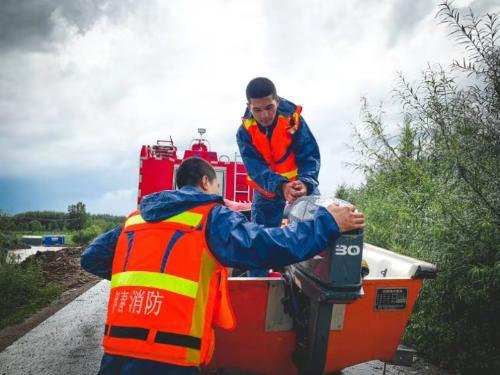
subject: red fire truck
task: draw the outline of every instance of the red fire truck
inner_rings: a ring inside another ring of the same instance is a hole
[[[172,138],[168,140],[158,140],[155,146],[143,145],[141,149],[140,160],[138,205],[144,195],[163,190],[171,190],[175,189],[175,177],[177,168],[184,159],[195,156],[207,160],[215,169],[220,186],[221,195],[228,200],[236,202],[251,202],[253,194],[252,190],[247,183],[247,172],[242,162],[238,162],[238,156],[236,153],[232,161],[227,155],[218,156],[217,152],[209,150],[209,142],[202,137],[206,130],[201,127],[198,131],[201,137],[193,140],[189,149],[185,150],[182,158],[178,158],[177,153],[177,148],[174,144]]]

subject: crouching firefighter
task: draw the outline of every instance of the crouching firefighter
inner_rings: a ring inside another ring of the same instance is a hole
[[[181,163],[176,175],[177,191],[163,191],[146,196],[141,203],[140,209],[130,214],[123,225],[96,238],[82,254],[81,265],[87,271],[112,281],[103,342],[104,351],[99,374],[197,374],[199,366],[209,362],[214,351],[213,325],[228,329],[234,328],[236,323],[228,295],[226,266],[252,269],[280,267],[313,257],[331,241],[335,241],[342,232],[363,228],[364,216],[350,208],[333,205],[319,209],[312,220],[281,228],[267,228],[248,222],[245,216],[226,207],[219,193],[215,171],[211,165],[202,159],[190,158]]]

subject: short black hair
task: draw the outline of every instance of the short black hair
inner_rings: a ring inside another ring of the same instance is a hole
[[[255,99],[262,98],[271,95],[274,99],[277,95],[276,89],[273,82],[267,78],[263,77],[258,77],[251,80],[248,84],[246,90],[246,97],[249,103],[251,98]]]
[[[216,178],[216,174],[214,168],[208,162],[203,159],[196,157],[190,157],[192,158],[185,159],[180,165],[177,171],[176,176],[176,184],[179,189],[187,185],[200,186],[203,176],[207,176],[210,182],[212,182]]]

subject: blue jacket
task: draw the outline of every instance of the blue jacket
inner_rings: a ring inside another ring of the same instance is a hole
[[[306,185],[309,195],[318,187],[318,176],[320,168],[320,152],[316,141],[305,121],[301,115],[299,129],[292,137],[292,150],[295,154],[298,171],[297,179],[303,182]],[[248,173],[253,181],[265,190],[274,193],[282,198],[282,192],[281,185],[289,180],[271,170],[264,159],[259,152],[253,145],[247,130],[241,124],[236,135],[237,141],[242,158]],[[295,111],[296,105],[284,98],[280,98],[277,113],[288,117]],[[247,108],[243,117],[246,118],[251,118],[252,114]],[[259,126],[264,133],[264,128],[259,125]],[[273,125],[271,131],[275,128]]]
[[[213,208],[208,218],[206,231],[207,243],[211,251],[222,265],[241,269],[259,269],[274,268],[296,263],[314,256],[340,236],[340,231],[334,219],[328,211],[322,207],[318,208],[313,220],[297,223],[280,228],[268,228],[249,222],[243,214],[231,210],[222,204]],[[198,205],[215,202],[223,203],[221,196],[202,193],[197,187],[187,186],[177,191],[163,191],[146,196],[141,203],[141,214],[146,221],[153,222],[168,218]],[[122,230],[121,226],[96,238],[83,253],[81,257],[81,267],[87,271],[103,278],[110,279],[114,253],[118,238]]]

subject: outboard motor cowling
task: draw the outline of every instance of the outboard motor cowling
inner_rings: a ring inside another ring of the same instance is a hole
[[[363,235],[362,231],[352,231],[354,232],[345,233],[334,243],[330,244],[326,249],[311,259],[296,264],[292,267],[298,270],[305,275],[313,280],[320,287],[328,290],[329,292],[325,298],[329,300],[333,300],[337,299],[345,302],[349,300],[354,300],[362,296],[362,283],[361,270],[363,247]],[[287,209],[287,215],[290,223],[299,222],[313,219],[316,210],[321,206],[325,207],[332,203],[336,203],[340,205],[348,205],[349,203],[339,199],[323,198],[319,196],[308,196],[298,200]]]
[[[344,233],[335,242],[328,245],[326,249],[311,259],[287,267],[284,276],[287,294],[284,300],[285,308],[292,316],[296,335],[296,346],[292,357],[300,374],[322,374],[325,365],[333,308],[333,304],[346,304],[351,303],[363,296],[362,281],[362,271],[363,235],[362,231],[348,233]],[[316,211],[321,205],[325,207],[334,202],[343,205],[350,204],[338,199],[326,199],[319,196],[309,196],[298,199],[294,204],[287,207],[285,215],[290,223],[312,220]]]

